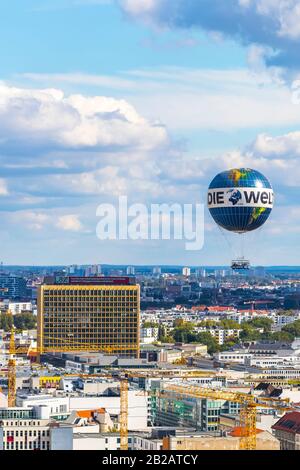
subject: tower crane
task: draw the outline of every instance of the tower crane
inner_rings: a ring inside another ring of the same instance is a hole
[[[16,348],[15,339],[15,330],[13,325],[10,332],[10,338],[8,354],[9,354],[8,367],[8,407],[14,407],[16,403],[16,354],[28,354],[29,348]],[[68,341],[64,340],[66,350],[80,350],[86,349],[84,350],[101,351],[112,354],[118,351],[127,351],[130,349],[134,349],[134,345],[127,344],[123,345],[115,344],[104,345],[99,348],[99,345],[95,345],[88,343],[80,343],[76,344],[72,339]],[[49,339],[58,339],[56,338],[46,337]],[[126,403],[123,404],[124,410],[126,406]],[[39,356],[41,351],[37,350]],[[12,313],[9,311],[8,313],[12,316]],[[125,394],[125,388],[123,393]]]
[[[209,398],[217,400],[224,400],[234,402],[240,404],[240,417],[242,430],[242,434],[240,442],[240,449],[253,450],[256,448],[256,422],[257,408],[261,407],[265,407],[284,410],[289,410],[288,404],[284,404],[278,399],[271,402],[264,398],[260,397],[258,398],[252,395],[228,390],[219,390],[194,386],[167,384],[163,391],[164,396],[169,393],[196,398]],[[183,379],[198,378],[209,375],[216,375],[216,372],[184,369],[163,369],[155,369],[153,370],[140,370],[137,372],[130,370],[108,370],[103,373],[97,374],[93,374],[94,377],[104,377],[118,379],[120,382],[120,450],[128,450],[128,397],[129,379],[134,378],[153,378],[166,379],[179,378]],[[16,396],[16,363],[15,356],[16,352],[14,331],[13,327],[11,331],[9,350],[8,375],[8,402],[9,406],[15,406]],[[77,351],[79,348],[87,350],[91,349],[111,353],[128,349],[130,345],[103,345],[100,349],[98,345],[85,344],[79,343]],[[72,340],[67,346],[68,350],[76,349],[76,345]],[[74,374],[78,377],[91,377],[91,375],[83,374]],[[62,377],[73,375],[71,374],[63,374]]]
[[[15,356],[16,352],[15,343],[15,338],[14,327],[11,328],[9,347],[8,373],[8,407],[14,407],[16,402],[16,361]]]
[[[256,424],[257,408],[264,407],[287,411],[292,408],[282,400],[275,399],[270,400],[260,397],[256,397],[250,394],[225,390],[214,389],[188,385],[167,384],[164,390],[167,393],[176,394],[180,396],[186,396],[194,398],[208,398],[216,400],[224,400],[239,403],[241,407],[240,412],[240,419],[242,431],[240,442],[240,450],[256,450]],[[175,372],[157,370],[155,371],[148,371],[144,373],[136,373],[131,371],[127,371],[121,380],[120,393],[121,408],[128,404],[128,378],[163,378],[167,377],[187,379],[193,377],[203,377],[204,371],[182,371],[181,373]],[[120,450],[128,450],[128,406],[126,413],[122,412],[120,416]]]

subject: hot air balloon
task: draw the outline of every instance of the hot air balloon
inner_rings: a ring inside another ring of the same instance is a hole
[[[271,185],[267,178],[256,170],[245,168],[238,169],[232,169],[218,174],[211,183],[208,190],[208,208],[211,215],[218,226],[228,231],[237,233],[242,236],[261,227],[268,219],[272,211],[274,200],[274,193]],[[232,262],[232,269],[249,269],[250,263],[243,256]]]

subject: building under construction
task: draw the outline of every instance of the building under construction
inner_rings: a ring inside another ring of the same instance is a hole
[[[101,351],[108,353],[117,354],[128,357],[139,357],[140,301],[139,286],[135,283],[135,278],[129,277],[64,277],[58,276],[46,278],[43,284],[39,287],[38,298],[38,350],[39,354],[55,352],[82,351]]]

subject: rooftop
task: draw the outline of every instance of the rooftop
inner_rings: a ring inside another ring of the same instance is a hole
[[[95,414],[105,414],[105,409],[103,408],[98,408],[100,409],[92,410],[76,410],[76,414],[81,418],[93,418]]]
[[[286,414],[277,421],[272,427],[272,429],[277,430],[279,430],[289,432],[295,434],[300,434],[300,412],[291,412]]]
[[[136,283],[135,277],[123,276],[89,277],[77,276],[48,276],[44,278],[44,285],[90,285],[106,285],[110,286],[114,285],[118,286],[123,285],[135,285]]]

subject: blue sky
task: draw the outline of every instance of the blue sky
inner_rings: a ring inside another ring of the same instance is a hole
[[[229,263],[232,255],[224,238],[207,213],[205,220],[205,244],[200,252],[188,252],[181,241],[99,241],[96,236],[96,207],[102,203],[116,203],[118,196],[127,195],[131,203],[204,203],[208,183],[219,170],[245,165],[261,170],[272,181],[276,194],[276,205],[271,218],[261,231],[248,237],[246,252],[254,264],[300,264],[298,252],[300,206],[299,202],[300,106],[294,98],[299,74],[300,10],[297,0],[228,0],[226,10],[223,2],[209,0],[13,0],[1,6],[0,29],[0,156],[2,173],[0,177],[1,242],[3,247],[3,261],[8,264],[57,264],[90,263],[218,265]],[[234,251],[235,237],[230,235],[228,239]]]

